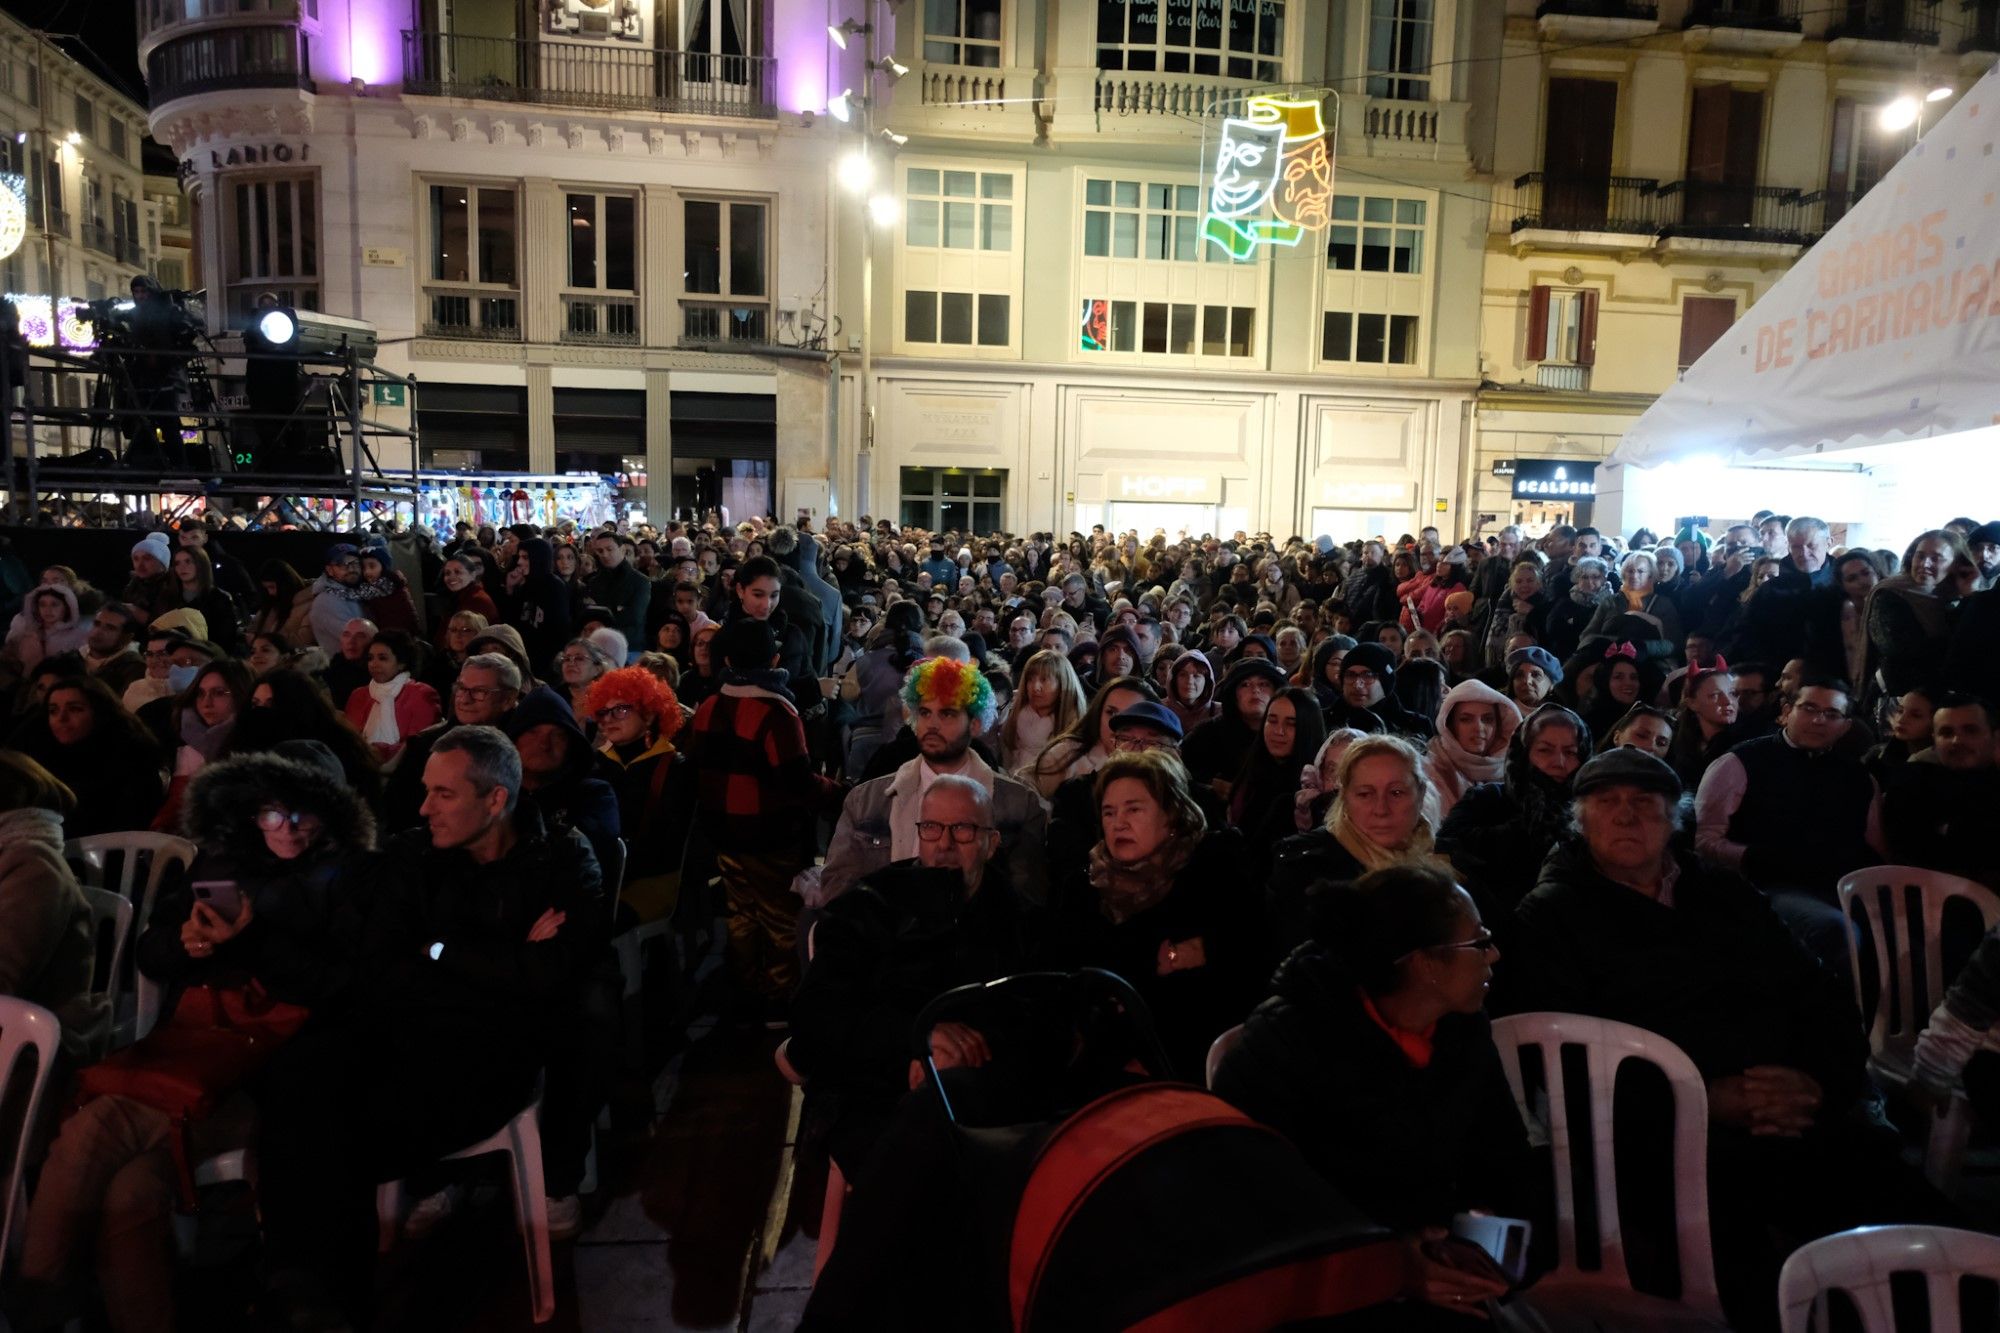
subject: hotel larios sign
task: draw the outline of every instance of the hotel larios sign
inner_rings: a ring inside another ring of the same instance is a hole
[[[208,150],[209,170],[216,172],[231,168],[246,166],[286,165],[309,161],[310,143],[282,143],[248,144]],[[180,161],[177,174],[183,187],[197,172],[196,159],[191,157]]]

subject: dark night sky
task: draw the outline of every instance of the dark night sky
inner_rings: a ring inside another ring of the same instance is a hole
[[[49,33],[71,56],[145,107],[147,94],[136,56],[137,38],[136,10],[133,0],[0,0],[0,7],[19,20]],[[148,138],[145,145],[149,156],[155,159],[148,167],[172,171],[171,154]]]

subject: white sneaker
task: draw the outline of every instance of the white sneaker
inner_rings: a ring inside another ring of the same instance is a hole
[[[581,1205],[579,1195],[571,1195],[560,1198],[550,1198],[546,1200],[549,1233],[552,1240],[567,1240],[578,1233],[581,1222]]]
[[[405,1237],[412,1240],[420,1240],[432,1233],[440,1224],[454,1212],[463,1201],[465,1187],[454,1184],[421,1200],[413,1207],[403,1224],[402,1232]]]

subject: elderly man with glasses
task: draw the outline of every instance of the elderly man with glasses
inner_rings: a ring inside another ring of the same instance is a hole
[[[790,1013],[792,1036],[784,1054],[793,1072],[804,1078],[816,1104],[831,1118],[829,1150],[848,1178],[855,1179],[903,1095],[918,1083],[921,1069],[911,1059],[911,1027],[919,1011],[936,995],[959,985],[985,981],[1033,966],[1033,924],[1039,913],[1010,888],[990,793],[969,776],[939,775],[927,786],[912,820],[915,855],[877,868],[825,910],[810,935],[810,962]],[[985,1035],[961,1023],[942,1023],[930,1033],[931,1056],[940,1068],[981,1066],[993,1057]]]

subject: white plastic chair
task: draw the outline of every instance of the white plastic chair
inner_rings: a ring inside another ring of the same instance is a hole
[[[60,1022],[47,1010],[15,997],[0,996],[0,1113],[18,1107],[18,1131],[0,1142],[0,1274],[18,1242],[14,1229],[18,1214],[24,1211],[27,1152],[37,1126],[39,1108],[60,1043]],[[12,1123],[0,1115],[0,1124]]]
[[[1824,1294],[1835,1289],[1847,1294],[1859,1314],[1863,1333],[1898,1333],[1891,1300],[1890,1277],[1898,1272],[1925,1274],[1931,1331],[1953,1333],[1961,1327],[1959,1284],[1962,1277],[1975,1276],[2000,1281],[2000,1237],[1950,1228],[1917,1226],[1880,1226],[1851,1230],[1810,1242],[1788,1257],[1781,1272],[1778,1294],[1782,1333],[1814,1333],[1825,1326]]]
[[[553,1316],[555,1301],[549,1225],[538,1120],[539,1102],[531,1104],[489,1138],[449,1155],[442,1160],[457,1161],[500,1152],[508,1157],[516,1217],[525,1252],[533,1321],[542,1324]],[[401,1180],[382,1183],[376,1190],[380,1249],[386,1252],[393,1244],[404,1207],[404,1184]]]
[[[1708,1111],[1706,1083],[1691,1061],[1675,1044],[1648,1030],[1604,1019],[1563,1013],[1531,1013],[1495,1020],[1492,1032],[1519,1109],[1531,1126],[1545,1120],[1528,1101],[1520,1054],[1525,1047],[1539,1048],[1546,1087],[1545,1126],[1554,1161],[1559,1264],[1534,1287],[1533,1306],[1552,1315],[1572,1307],[1620,1329],[1726,1329],[1717,1291],[1709,1233],[1706,1147]],[[1675,1239],[1681,1285],[1679,1301],[1639,1293],[1631,1287],[1619,1213],[1614,1145],[1613,1096],[1617,1071],[1628,1058],[1652,1064],[1668,1078],[1674,1105]],[[1562,1049],[1568,1045],[1584,1048],[1591,1122],[1589,1128],[1600,1261],[1595,1271],[1580,1267],[1572,1134]]]
[[[1205,1057],[1205,1086],[1213,1090],[1217,1073],[1223,1061],[1241,1040],[1244,1024],[1239,1024],[1221,1033],[1212,1043]]]
[[[184,871],[194,860],[198,850],[192,842],[176,836],[145,831],[136,831],[86,836],[67,841],[64,856],[85,887],[111,891],[132,902],[135,913],[128,932],[128,943],[146,930],[161,884],[176,866]],[[127,951],[121,951],[118,981],[122,1009],[113,1008],[112,1047],[120,1047],[143,1035],[136,1010],[136,987],[131,984],[132,968]]]
[[[2000,924],[2000,897],[1975,881],[1911,866],[1885,865],[1862,869],[1843,878],[1838,885],[1840,905],[1851,926],[1848,935],[1857,1006],[1866,1014],[1859,943],[1852,925],[1864,918],[1872,944],[1879,992],[1869,1030],[1870,1070],[1881,1080],[1900,1087],[1910,1079],[1917,1039],[1955,978],[1944,975],[1940,928],[1947,903],[1956,897],[1971,902],[1981,915],[1984,932]],[[1960,1092],[1933,1122],[1925,1154],[1925,1177],[1947,1194],[1954,1188],[1971,1127],[1972,1111]],[[1909,922],[1913,897],[1923,933],[1923,976],[1913,966]]]
[[[136,909],[130,900],[108,890],[83,886],[82,891],[91,912],[91,932],[94,954],[91,995],[102,997],[115,1026],[123,994],[124,958],[132,935]]]

